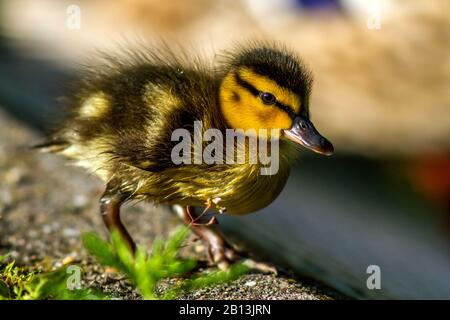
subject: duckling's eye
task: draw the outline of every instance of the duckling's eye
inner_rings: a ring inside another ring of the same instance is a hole
[[[260,96],[264,104],[268,105],[272,105],[275,104],[276,100],[275,96],[273,94],[266,92],[264,92],[260,94]]]

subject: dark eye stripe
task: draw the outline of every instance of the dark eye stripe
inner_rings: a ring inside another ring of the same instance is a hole
[[[280,109],[284,111],[288,114],[291,119],[294,119],[296,116],[295,112],[288,106],[278,101],[276,101],[275,106],[276,106]]]
[[[258,89],[257,89],[251,84],[243,79],[236,73],[235,74],[235,79],[238,84],[239,85],[247,90],[256,97],[259,96],[260,92]]]
[[[235,79],[238,85],[239,85],[249,91],[250,93],[256,97],[260,96],[263,92],[260,91],[251,84],[245,80],[240,77],[239,74],[235,73]],[[288,114],[290,118],[294,119],[296,116],[295,112],[288,106],[282,103],[277,100],[275,104],[275,106],[284,111]]]

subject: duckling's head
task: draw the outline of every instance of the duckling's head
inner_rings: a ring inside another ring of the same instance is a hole
[[[327,139],[321,136],[309,119],[309,99],[312,82],[311,74],[298,57],[285,49],[264,45],[256,45],[250,48],[242,49],[228,61],[226,71],[220,86],[219,93],[221,112],[229,127],[246,131],[252,129],[259,133],[263,129],[270,130],[275,129],[281,139],[288,139],[319,153],[329,155],[333,153],[333,146]]]

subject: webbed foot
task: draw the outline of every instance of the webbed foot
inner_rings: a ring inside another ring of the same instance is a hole
[[[258,262],[251,259],[245,258],[235,250],[232,246],[227,243],[219,231],[212,226],[212,224],[218,224],[214,217],[206,223],[201,223],[197,220],[207,211],[203,211],[200,215],[196,216],[194,207],[190,206],[184,207],[177,205],[173,207],[175,211],[191,229],[194,233],[204,244],[209,264],[217,267],[222,270],[228,269],[230,265],[235,262],[243,260],[244,264],[251,269],[266,273],[277,273],[276,268],[270,264]],[[213,219],[214,223],[210,223]]]

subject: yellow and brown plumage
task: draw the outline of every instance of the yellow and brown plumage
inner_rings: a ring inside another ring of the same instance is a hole
[[[310,73],[295,55],[280,46],[254,43],[226,54],[218,65],[210,67],[199,59],[193,59],[188,54],[164,49],[129,53],[103,59],[104,63],[88,72],[75,87],[75,93],[67,99],[73,114],[44,146],[50,151],[62,154],[100,177],[108,185],[101,201],[101,211],[108,228],[119,230],[134,248],[133,242],[120,221],[119,210],[122,203],[129,200],[141,199],[178,206],[190,217],[194,206],[209,204],[233,214],[251,213],[270,204],[280,193],[289,175],[290,168],[298,152],[295,145],[300,144],[327,155],[332,152],[332,145],[317,132],[309,121],[309,96],[312,82]],[[239,164],[174,164],[171,158],[172,149],[179,142],[170,140],[175,129],[185,128],[193,135],[193,121],[201,121],[203,131],[214,127],[225,134],[225,129],[275,129],[279,143],[279,171],[273,175],[260,175],[261,164],[246,162]],[[219,247],[210,248],[215,262],[226,259]],[[211,238],[211,231],[202,232],[204,226],[196,226],[197,230]]]

